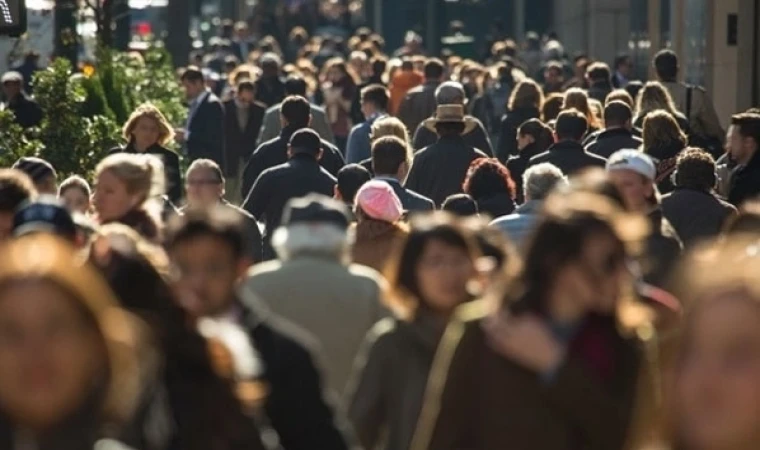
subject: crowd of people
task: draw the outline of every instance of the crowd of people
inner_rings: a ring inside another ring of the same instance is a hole
[[[92,174],[71,174],[63,181],[49,161],[26,156],[0,174],[0,447],[15,450],[133,449],[137,450],[378,449],[398,450],[593,449],[743,450],[760,447],[760,308],[760,205],[760,109],[734,114],[725,133],[706,90],[679,82],[680,60],[671,50],[659,51],[652,61],[657,80],[634,81],[630,57],[619,56],[611,66],[583,55],[568,59],[559,40],[529,33],[524,44],[498,39],[483,62],[464,59],[448,51],[438,57],[426,55],[421,38],[410,32],[404,46],[388,56],[382,37],[363,27],[347,40],[316,36],[297,26],[283,45],[270,36],[253,41],[242,23],[232,43],[216,44],[177,74],[188,100],[187,123],[171,125],[153,104],[138,106],[123,128],[124,145],[110,150]],[[22,126],[32,126],[43,113],[25,92],[23,75],[14,71],[1,79],[8,105]]]

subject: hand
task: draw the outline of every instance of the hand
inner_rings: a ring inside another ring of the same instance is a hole
[[[564,357],[565,350],[562,344],[554,338],[544,321],[532,315],[528,315],[517,317],[494,314],[485,320],[482,325],[492,349],[501,355],[514,361],[526,368],[542,374],[555,370],[561,363]]]
[[[174,130],[175,136],[175,140],[179,143],[184,143],[185,141],[185,136],[186,132],[183,128],[178,128]]]

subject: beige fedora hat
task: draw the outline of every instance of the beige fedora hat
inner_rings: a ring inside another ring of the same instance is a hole
[[[477,125],[476,120],[465,115],[464,105],[456,104],[447,104],[443,105],[438,105],[436,110],[435,117],[427,119],[423,123],[426,128],[436,133],[436,123],[463,123],[465,128],[462,134],[466,134],[472,131]]]

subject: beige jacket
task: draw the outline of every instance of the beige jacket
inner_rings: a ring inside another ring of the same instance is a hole
[[[677,108],[686,115],[687,115],[690,123],[691,131],[699,135],[720,139],[722,143],[725,139],[725,131],[723,130],[711,99],[703,87],[693,87],[692,92],[691,110],[687,112],[687,93],[688,85],[681,82],[663,82],[662,84],[668,89]]]

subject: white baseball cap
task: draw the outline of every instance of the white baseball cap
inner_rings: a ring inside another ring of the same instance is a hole
[[[637,173],[652,181],[656,180],[656,174],[657,170],[653,161],[649,156],[639,150],[629,149],[625,149],[617,152],[610,156],[606,165],[607,172],[618,170],[629,170]]]

